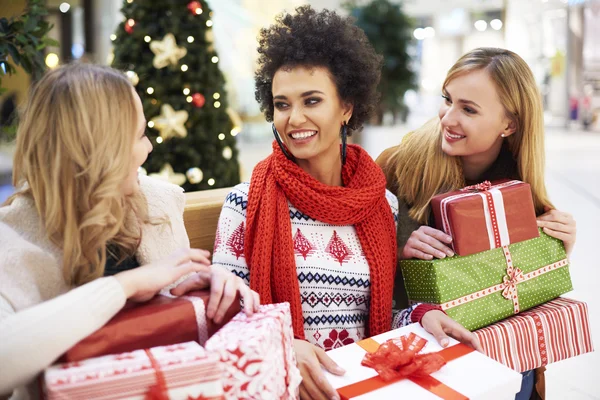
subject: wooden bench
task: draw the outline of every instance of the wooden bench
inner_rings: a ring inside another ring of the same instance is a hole
[[[217,189],[185,193],[186,201],[184,212],[184,222],[190,241],[191,248],[199,248],[209,250],[212,254],[218,221],[224,201],[231,188]]]

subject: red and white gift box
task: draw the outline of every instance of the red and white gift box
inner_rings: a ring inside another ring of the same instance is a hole
[[[452,400],[482,399],[489,400],[513,400],[521,386],[522,376],[508,368],[478,352],[452,339],[447,348],[442,349],[433,336],[428,333],[417,323],[355,343],[326,352],[335,362],[346,370],[344,375],[338,376],[325,372],[326,377],[339,394],[342,400],[357,399],[365,400],[406,399],[437,400],[441,399]],[[442,368],[426,376],[420,375],[385,383],[374,369],[361,365],[366,354],[374,352],[378,346],[391,339],[395,340],[403,336],[410,336],[411,332],[428,341],[420,353],[438,352],[446,362]]]
[[[240,305],[238,301],[234,301],[220,324],[206,318],[205,305],[210,297],[210,290],[196,290],[188,293],[184,296],[176,297],[165,291],[146,302],[138,303],[131,301],[104,326],[78,343],[66,352],[60,361],[69,362],[79,361],[95,357],[186,342],[195,341],[202,345],[213,334],[240,311]]]
[[[142,400],[153,399],[214,400],[223,399],[222,372],[218,356],[207,352],[197,342],[188,342],[175,345],[157,347],[146,350],[138,350],[131,352],[94,358],[82,361],[55,365],[45,370],[44,377],[45,396],[50,400],[100,400],[117,399]]]
[[[558,298],[551,301],[474,332],[478,337],[486,354],[492,358],[518,372],[524,372],[593,351],[593,346],[590,328],[587,303],[565,298]]]
[[[431,203],[437,229],[442,230],[453,238],[452,246],[456,254],[465,256],[535,238],[539,236],[530,185],[521,181],[511,180],[491,183],[487,180],[483,183],[433,197]]]
[[[297,398],[301,377],[297,367],[293,347],[293,333],[291,325],[291,315],[288,303],[259,306],[261,310],[250,317],[241,312],[206,342],[206,350],[219,355],[221,363],[224,367],[223,384],[226,399],[258,399],[262,400],[279,399],[293,399]]]

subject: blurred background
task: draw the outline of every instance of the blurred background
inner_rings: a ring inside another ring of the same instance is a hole
[[[14,190],[11,184],[13,142],[16,123],[14,111],[26,98],[31,84],[45,70],[75,60],[111,65],[125,71],[141,95],[155,151],[144,171],[183,186],[189,191],[230,186],[241,180],[249,180],[254,165],[269,154],[272,134],[254,98],[254,73],[256,57],[256,38],[260,28],[270,24],[278,13],[306,4],[354,16],[377,50],[385,55],[381,104],[377,114],[363,132],[352,138],[376,158],[385,149],[398,143],[405,134],[436,115],[441,101],[441,85],[448,70],[461,55],[476,47],[503,47],[518,53],[531,67],[543,97],[547,138],[547,183],[552,199],[560,209],[573,213],[578,223],[578,243],[571,261],[575,290],[572,297],[589,302],[595,341],[600,346],[600,300],[596,286],[600,279],[596,252],[600,222],[600,0],[203,0],[197,1],[99,0],[47,1],[0,0],[0,193],[0,203]],[[600,384],[596,371],[600,357],[594,353],[548,366],[548,399],[600,399]],[[172,111],[188,110],[184,121],[187,137],[174,137],[158,125],[161,117],[167,117],[163,105],[170,105]],[[177,51],[186,47],[188,53],[165,69],[152,64],[157,52]],[[169,43],[164,33],[173,31],[177,42]]]

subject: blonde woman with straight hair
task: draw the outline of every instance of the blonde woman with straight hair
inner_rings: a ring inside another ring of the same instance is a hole
[[[244,282],[227,271],[211,266],[208,251],[190,248],[183,222],[184,191],[177,186],[137,175],[137,171],[153,148],[145,134],[146,123],[140,99],[132,86],[122,74],[110,68],[83,64],[71,64],[49,72],[34,87],[20,119],[15,153],[13,182],[17,191],[0,210],[0,398],[38,398],[35,377],[73,345],[102,326],[124,306],[126,300],[146,301],[163,288],[170,287],[172,295],[182,295],[190,289],[212,287],[206,316],[219,322],[239,292],[245,303],[245,311],[250,314],[258,307],[258,295],[247,288]]]
[[[399,202],[398,256],[402,259],[418,258],[428,260],[454,255],[449,246],[452,237],[432,227],[434,223],[429,205],[433,196],[486,180],[517,179],[530,184],[539,225],[547,234],[563,241],[568,255],[572,251],[576,236],[576,225],[571,215],[554,209],[548,197],[544,180],[544,167],[545,161],[543,112],[540,95],[531,70],[521,57],[509,50],[493,48],[479,48],[469,52],[459,59],[448,73],[442,89],[443,102],[438,116],[406,136],[399,145],[384,151],[377,161],[386,174],[388,189],[397,194]],[[524,374],[523,387],[516,399],[540,398],[544,396],[542,371],[538,371],[536,390],[533,390],[534,378],[533,370]],[[398,307],[407,302],[402,276],[397,273],[394,295]]]

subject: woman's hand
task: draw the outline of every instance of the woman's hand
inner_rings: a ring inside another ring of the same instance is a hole
[[[294,339],[294,350],[296,355],[297,363],[299,369],[302,377],[302,382],[300,388],[300,399],[305,400],[338,399],[340,398],[336,390],[328,382],[322,370],[321,366],[333,374],[338,375],[342,375],[346,372],[341,368],[320,348],[304,340]]]
[[[408,259],[415,258],[425,260],[431,260],[435,257],[441,259],[447,256],[451,257],[454,256],[454,252],[445,244],[450,244],[452,241],[452,237],[439,230],[426,226],[422,226],[417,230],[413,231],[402,251],[401,255],[401,259]]]
[[[116,274],[115,277],[121,284],[128,299],[141,302],[149,300],[165,287],[175,282],[181,278],[193,272],[199,272],[210,273],[210,267],[209,252],[205,250],[195,249],[181,249],[165,259]]]
[[[171,290],[171,295],[180,296],[192,290],[203,289],[210,287],[211,292],[206,314],[208,318],[213,319],[215,323],[221,323],[224,316],[231,305],[235,301],[238,294],[240,295],[245,313],[250,316],[259,309],[260,299],[259,295],[248,287],[242,279],[229,271],[217,265],[214,265],[206,271],[199,272],[191,276]]]
[[[449,336],[469,346],[478,351],[482,351],[481,345],[476,335],[466,329],[457,322],[453,320],[447,315],[441,311],[437,310],[430,310],[422,316],[421,323],[425,330],[433,335],[443,348],[448,347],[449,341],[448,336]]]
[[[545,213],[537,218],[537,226],[543,228],[544,233],[563,241],[567,255],[570,256],[576,240],[576,223],[571,214],[553,209],[545,205],[544,209]]]

